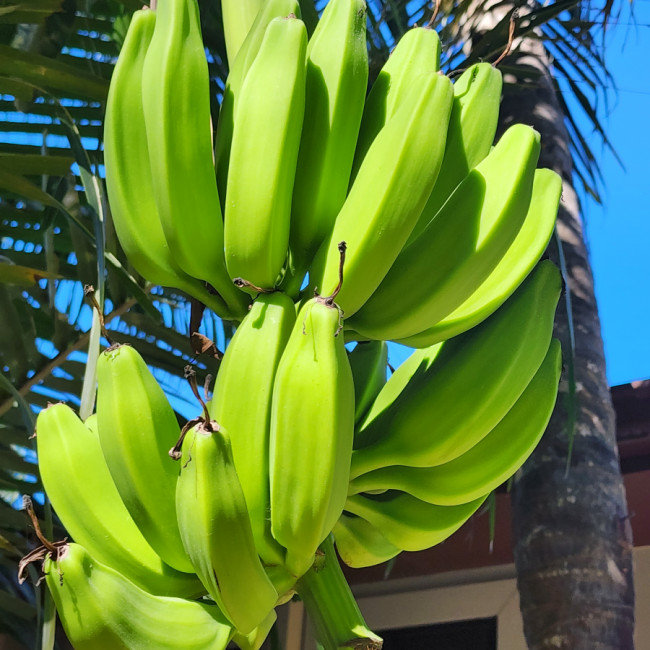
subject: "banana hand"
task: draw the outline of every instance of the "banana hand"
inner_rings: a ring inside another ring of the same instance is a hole
[[[415,351],[407,369],[414,372],[405,383],[403,375],[396,373],[389,379],[384,390],[394,395],[392,402],[379,397],[386,406],[383,411],[371,410],[375,417],[366,419],[358,436],[352,459],[351,475],[354,479],[367,472],[384,466],[403,465],[422,467],[440,465],[460,456],[484,438],[513,406],[541,365],[550,344],[555,310],[561,287],[560,271],[550,262],[543,262],[513,296],[494,314],[480,325],[466,333],[429,350]],[[394,376],[398,390],[391,386]]]
[[[523,464],[535,448],[546,428],[554,407],[561,370],[561,351],[559,342],[554,339],[541,366],[522,394],[505,416],[481,441],[457,458],[446,463],[432,467],[417,467],[393,466],[381,468],[359,476],[350,483],[349,495],[380,490],[400,490],[429,503],[446,506],[467,503],[493,490],[510,478]]]
[[[44,563],[45,578],[67,637],[76,650],[175,650],[182,648],[196,650],[225,650],[235,631],[216,606],[201,602],[153,595],[141,589],[121,574],[95,560],[83,547],[76,544],[66,544],[56,558],[48,557]]]
[[[348,322],[349,327],[364,336],[383,340],[402,339],[427,329],[449,314],[474,292],[492,271],[513,242],[525,219],[530,203],[535,168],[540,150],[539,134],[529,127],[514,124],[502,137],[491,153],[465,179],[417,239],[403,249],[375,292],[363,306]]]

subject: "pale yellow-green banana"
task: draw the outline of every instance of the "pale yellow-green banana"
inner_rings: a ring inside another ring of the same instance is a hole
[[[493,143],[497,127],[502,87],[502,76],[500,71],[489,63],[478,63],[467,69],[454,83],[454,101],[450,119],[445,153],[441,169],[432,192],[410,237],[409,242],[417,238],[455,189],[470,171],[487,156]]]
[[[307,50],[305,120],[303,126],[293,195],[290,238],[291,264],[295,294],[299,289],[309,263],[324,237],[331,229],[338,213],[346,198],[354,152],[366,93],[368,74],[368,59],[366,41],[366,3],[362,0],[330,0],[309,42]]]
[[[153,283],[182,289],[214,310],[219,315],[228,317],[229,309],[219,297],[209,293],[202,282],[182,271],[170,251],[163,232],[154,196],[142,101],[142,70],[146,53],[152,38],[156,20],[156,11],[141,10],[134,13],[111,80],[107,102],[104,135],[104,156],[107,189],[112,218],[119,241],[130,263],[144,278]]]
[[[200,421],[187,432],[182,443],[181,470],[177,486],[176,505],[179,526],[185,549],[198,576],[223,613],[242,634],[247,634],[264,622],[277,601],[278,595],[264,570],[255,547],[244,495],[236,473],[228,432],[214,421]]]
[[[513,242],[525,219],[530,203],[534,174],[540,150],[540,135],[530,127],[517,124],[509,128],[489,155],[467,175],[443,207],[416,240],[403,249],[374,293],[348,323],[350,328],[366,337],[384,340],[402,339],[427,329],[449,314],[474,292],[493,270]]]
[[[240,324],[227,348],[217,375],[213,398],[208,407],[211,416],[230,433],[231,445],[236,469],[245,497],[256,547],[266,565],[282,565],[285,551],[273,538],[270,529],[269,445],[271,400],[274,380],[278,364],[295,322],[295,306],[286,294],[276,292],[267,294],[260,294],[254,302],[249,313]]]
[[[221,0],[221,9],[223,24],[223,32],[225,41],[228,63],[232,66],[237,54],[249,31],[259,11],[264,6],[264,0]]]
[[[366,154],[377,135],[408,95],[412,88],[423,82],[420,78],[423,74],[438,71],[440,55],[440,41],[436,31],[426,27],[414,27],[405,33],[400,39],[376,78],[366,100],[353,162],[352,180],[354,180]]]
[[[487,495],[465,504],[454,506],[442,506],[434,505],[418,499],[406,493],[397,491],[390,491],[380,495],[372,496],[355,495],[348,498],[345,510],[365,519],[377,528],[390,543],[405,551],[417,551],[429,548],[443,541],[456,532],[483,503]]]
[[[67,637],[76,650],[176,650],[180,648],[187,650],[225,650],[234,633],[233,629],[215,604],[172,597],[155,596],[143,590],[117,571],[97,561],[80,545],[71,543],[61,547],[57,557],[47,557],[44,563],[45,578]]]
[[[258,54],[267,26],[275,18],[293,15],[300,17],[300,9],[297,0],[265,0],[253,23],[234,60],[230,62],[230,68],[222,96],[215,140],[215,163],[219,195],[223,207],[226,192],[229,162],[235,112],[240,92],[249,69]]]
[[[500,422],[478,443],[456,459],[435,467],[414,467],[396,466],[384,467],[362,475],[350,482],[349,494],[391,489],[406,492],[422,500],[439,505],[457,505],[469,502],[493,490],[510,478],[525,461],[535,448],[546,428],[555,403],[561,368],[561,351],[559,342],[553,338],[546,356],[539,369],[522,394]]]
[[[305,304],[299,314],[277,370],[272,399],[270,457],[271,503],[271,523],[273,536],[287,551],[285,565],[297,577],[306,572],[312,564],[318,546],[329,533],[340,515],[346,496],[349,474],[354,422],[354,389],[352,376],[340,328],[340,312],[331,299],[316,297]]]
[[[224,229],[226,264],[232,279],[240,277],[259,287],[272,290],[287,258],[291,215],[291,201],[304,111],[305,91],[305,61],[307,34],[304,24],[294,17],[272,19],[267,28],[257,56],[250,68],[240,92],[234,119],[224,213],[225,222]]]
[[[63,404],[55,404],[41,411],[37,419],[37,444],[39,471],[47,494],[57,515],[74,540],[85,547],[95,558],[127,576],[142,589],[160,595],[189,597],[205,592],[195,575],[179,572],[166,565],[146,541],[123,503],[112,479],[102,452],[94,423],[84,424],[70,408]]]
[[[178,439],[180,430],[176,417],[163,391],[149,370],[144,360],[132,346],[122,345],[111,347],[100,354],[97,364],[98,393],[97,398],[97,425],[102,450],[115,485],[126,507],[148,542],[167,564],[178,570],[194,574],[193,568],[184,550],[176,520],[175,494],[179,468],[168,456],[168,451]]]
[[[346,280],[336,299],[347,318],[355,313],[373,293],[397,257],[420,213],[435,181],[442,158],[453,94],[452,83],[444,76],[433,72],[423,75],[373,141],[329,236],[323,241],[310,270],[310,285],[324,295],[329,295],[338,284],[339,266],[338,242],[347,242],[347,253],[345,271]]]
[[[545,251],[554,229],[562,188],[561,177],[550,169],[536,169],[534,178],[532,194],[528,212],[523,224],[515,239],[497,265],[481,285],[459,307],[432,327],[398,342],[416,348],[429,346],[457,335],[477,325],[500,307],[525,279]]]
[[[359,568],[371,566],[385,562],[397,556],[402,550],[389,542],[378,529],[363,518],[344,512],[333,529],[338,554],[346,565],[355,568]]]
[[[355,425],[355,431],[354,448],[369,446],[374,440],[370,435],[380,437],[382,433],[380,428],[369,426],[369,423],[376,419],[385,411],[391,409],[393,404],[408,385],[414,375],[420,375],[428,372],[442,348],[441,343],[421,349],[407,357],[394,371],[379,392],[370,406],[367,413],[361,421]]]
[[[388,357],[388,347],[384,341],[371,341],[357,344],[353,350],[348,355],[353,375],[355,394],[355,423],[360,422],[366,414],[375,399],[387,381]]]
[[[484,438],[512,407],[537,371],[546,355],[550,343],[555,311],[561,288],[561,278],[558,269],[548,260],[541,264],[513,296],[492,316],[477,327],[434,348],[435,358],[431,362],[426,349],[414,353],[411,368],[415,367],[415,371],[391,402],[381,412],[371,411],[374,419],[366,418],[356,439],[357,448],[352,456],[351,477],[355,478],[367,472],[389,465],[406,465],[420,467],[440,465],[460,456]],[[394,392],[391,383],[394,377],[399,385],[403,380],[396,374],[387,381],[384,391]]]
[[[154,194],[164,233],[174,260],[188,275],[208,281],[230,308],[229,318],[240,319],[245,313],[248,298],[233,285],[227,273],[223,253],[223,224],[213,161],[209,74],[201,32],[197,0],[158,0],[156,24],[144,63],[142,74],[142,96]]]
[[[271,611],[260,625],[251,632],[246,635],[236,630],[233,636],[233,642],[242,650],[259,650],[263,644],[276,621],[277,617],[275,610]]]

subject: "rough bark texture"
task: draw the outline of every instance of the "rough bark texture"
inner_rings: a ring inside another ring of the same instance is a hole
[[[634,600],[631,533],[615,438],[615,418],[605,373],[605,361],[591,270],[585,245],[576,194],[571,182],[572,168],[567,135],[550,76],[550,61],[540,41],[525,39],[504,65],[516,62],[530,67],[531,74],[520,76],[518,84],[507,91],[502,108],[503,128],[516,121],[532,125],[542,134],[542,152],[539,166],[552,168],[563,176],[564,184],[558,227],[566,264],[575,340],[575,398],[569,398],[570,333],[565,302],[562,298],[556,320],[555,336],[563,342],[565,370],[554,415],[539,447],[517,476],[512,490],[514,551],[525,634],[530,649],[601,650],[625,650],[633,648]],[[576,414],[575,433],[570,469],[566,472],[569,443],[571,401]],[[558,263],[558,246],[552,242],[548,255]]]

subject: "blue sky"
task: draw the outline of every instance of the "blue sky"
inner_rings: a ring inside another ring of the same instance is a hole
[[[610,153],[597,148],[606,184],[602,207],[589,200],[585,201],[583,210],[604,340],[609,384],[616,385],[650,377],[650,342],[648,325],[650,321],[650,164],[647,157],[650,147],[650,72],[647,65],[650,60],[650,0],[635,0],[633,4],[635,27],[627,4],[617,24],[613,24],[606,38],[606,60],[619,91],[612,95],[608,112],[603,105],[600,112],[604,127],[624,165],[624,170]],[[592,136],[592,142],[598,143],[597,136]]]

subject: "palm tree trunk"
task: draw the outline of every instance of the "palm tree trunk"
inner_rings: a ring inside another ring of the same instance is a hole
[[[565,370],[555,411],[539,447],[515,478],[512,491],[514,553],[525,634],[530,650],[546,648],[573,650],[625,650],[633,648],[634,606],[631,533],[616,443],[615,417],[606,378],[604,353],[590,265],[584,239],[577,197],[572,182],[572,166],[568,136],[554,90],[550,59],[541,41],[529,38],[520,42],[514,54],[504,61],[504,66],[522,65],[526,67],[515,85],[508,85],[502,108],[502,129],[515,121],[530,124],[542,134],[542,152],[539,166],[555,169],[564,179],[563,197],[559,213],[556,237],[547,254],[559,264],[563,257],[568,301],[561,301],[556,320],[555,335],[563,344]],[[569,301],[573,328],[566,315]],[[574,342],[574,355],[571,359],[571,338]]]

